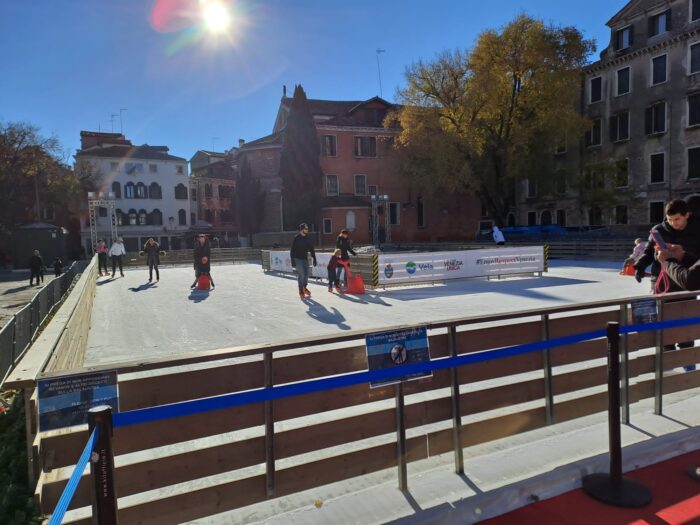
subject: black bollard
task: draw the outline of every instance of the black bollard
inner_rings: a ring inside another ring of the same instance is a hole
[[[652,497],[650,492],[643,484],[622,476],[620,412],[620,363],[619,340],[619,322],[609,322],[607,326],[608,354],[608,411],[610,462],[610,474],[591,474],[583,478],[583,490],[591,497],[609,505],[626,508],[635,508],[642,507],[651,502]]]
[[[99,428],[99,433],[92,452],[90,462],[91,475],[93,480],[93,486],[92,523],[99,525],[118,525],[118,516],[117,497],[114,482],[114,456],[112,446],[112,408],[104,405],[91,408],[88,413],[89,431],[91,435],[94,428]]]

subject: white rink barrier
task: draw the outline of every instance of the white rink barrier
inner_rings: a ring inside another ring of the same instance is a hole
[[[437,252],[403,253],[391,253],[371,256],[371,273],[366,260],[364,265],[368,270],[365,279],[366,284],[373,287],[407,283],[423,283],[456,279],[486,277],[532,273],[541,273],[547,270],[547,248],[543,246],[519,247]],[[288,250],[263,252],[263,268],[266,270],[294,274]],[[317,253],[317,267],[311,266],[311,276],[324,279],[327,277],[326,267],[331,253]],[[269,252],[269,263],[267,256]]]

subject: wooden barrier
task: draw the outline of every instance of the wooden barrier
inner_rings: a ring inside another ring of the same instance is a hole
[[[122,523],[167,523],[195,519],[314,487],[397,466],[395,390],[393,386],[371,389],[365,384],[275,400],[269,413],[261,403],[118,428],[114,432],[115,455],[149,451],[125,462],[119,460],[116,472],[117,495],[122,498],[152,491],[147,498],[121,500],[119,514]],[[458,368],[461,446],[469,446],[543,427],[550,421],[563,422],[607,409],[606,377],[606,340],[600,339]],[[171,360],[172,369],[127,362],[116,367],[119,374],[120,410],[125,411],[265,387],[268,372],[274,386],[366,370],[367,364],[361,333],[268,346],[228,349]],[[593,303],[576,307],[553,308],[481,318],[451,320],[428,325],[432,359],[450,355],[450,341],[444,328],[456,327],[456,353],[460,355],[530,342],[604,328],[608,320],[625,322],[626,301]],[[406,428],[413,430],[406,442],[406,459],[414,461],[453,450],[453,428],[443,428],[453,417],[449,370],[440,370],[431,377],[404,383]],[[33,447],[43,471],[36,493],[43,512],[51,512],[88,437],[86,426],[38,434]],[[653,377],[658,355],[647,350],[655,345],[653,332],[627,336],[630,402],[653,397],[662,380],[661,391],[671,392],[700,386],[700,371],[661,379]],[[70,508],[80,510],[67,516],[65,523],[89,523],[89,478],[84,474]],[[700,316],[700,303],[686,293],[681,301],[664,304],[663,319]],[[700,361],[700,347],[664,353],[664,369]],[[669,329],[661,341],[666,342],[700,339],[700,325]],[[267,429],[274,433],[274,448],[269,448],[264,426],[271,414],[275,415]],[[266,465],[274,467],[273,497],[268,492],[269,474],[265,474]],[[189,369],[184,364],[217,359],[208,366]],[[546,362],[552,365],[551,388],[542,372]],[[275,351],[297,347],[304,350],[275,357]],[[264,355],[272,356],[270,369],[266,369]],[[337,347],[316,346],[333,342]]]

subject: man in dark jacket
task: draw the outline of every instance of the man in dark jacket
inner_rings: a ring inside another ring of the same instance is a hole
[[[312,294],[308,289],[308,279],[309,275],[308,254],[310,253],[312,257],[314,266],[318,265],[312,239],[308,236],[309,228],[306,223],[299,224],[299,232],[294,238],[290,252],[290,256],[292,267],[295,268],[298,278],[299,297],[302,299]]]
[[[665,220],[653,228],[660,235],[667,246],[672,245],[680,247],[683,251],[693,253],[700,253],[700,218],[693,216],[690,212],[686,201],[678,198],[669,202],[665,207]],[[661,263],[655,256],[658,249],[654,238],[651,234],[643,256],[638,260],[634,267],[636,271],[635,277],[639,283],[643,278],[646,267],[651,263],[652,283],[652,290],[661,270]],[[685,348],[694,347],[694,340],[672,344],[668,344],[663,347],[666,351]],[[665,292],[683,291],[685,289],[672,277],[669,282],[669,288]],[[685,371],[691,371],[695,369],[695,365],[684,366]]]
[[[337,238],[336,243],[336,248],[339,248],[341,251],[341,261],[349,262],[349,254],[356,256],[356,252],[352,248],[352,242],[349,238],[349,232],[347,229],[343,229]],[[340,265],[337,271],[338,276],[338,280],[340,280],[340,274],[344,271],[344,267]],[[347,282],[347,275],[345,275],[344,281]]]
[[[40,254],[39,250],[34,250],[33,255],[30,259],[29,263],[30,273],[30,286],[32,286],[35,277],[37,286],[40,284],[40,278],[43,284],[43,273],[44,265],[43,260]]]

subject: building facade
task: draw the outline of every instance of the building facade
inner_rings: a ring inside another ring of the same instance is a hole
[[[557,209],[563,209],[565,225],[646,225],[662,221],[665,202],[674,198],[686,198],[694,204],[700,191],[700,0],[632,0],[609,20],[610,41],[598,60],[586,68],[583,75],[582,111],[593,123],[580,145],[569,146],[559,153],[562,162],[578,175],[579,186],[565,188],[557,197]],[[541,211],[551,206],[551,202],[531,191],[526,186],[521,189],[519,221],[529,224],[534,217],[542,224]],[[552,222],[559,223],[555,212]]]
[[[167,146],[134,145],[121,134],[81,131],[81,149],[75,154],[75,168],[78,172],[90,174],[94,179],[96,190],[106,195],[112,193],[115,203],[118,235],[123,237],[127,251],[139,251],[148,238],[152,237],[159,241],[164,250],[185,248],[184,240],[185,234],[190,228],[191,222],[187,160],[169,154]],[[98,236],[109,237],[110,219],[107,208],[100,208],[97,217]],[[82,222],[81,240],[88,254],[92,253],[89,223],[86,212]]]
[[[376,221],[380,242],[413,242],[473,239],[478,231],[481,207],[472,195],[449,195],[438,200],[417,193],[401,175],[393,146],[396,130],[384,128],[383,123],[387,113],[395,107],[380,97],[363,101],[337,101],[308,99],[308,105],[315,122],[320,148],[320,165],[325,176],[322,207],[319,217],[310,217],[309,221],[314,222],[323,246],[333,245],[341,229],[347,229],[356,243],[366,244],[373,242],[373,221]],[[285,95],[281,101],[272,135],[241,145],[240,154],[248,158],[254,174],[259,177],[266,194],[265,214],[261,229],[268,231],[280,231],[283,227],[283,180],[278,176],[286,123],[293,101]],[[386,197],[379,206],[372,207],[372,197]]]

